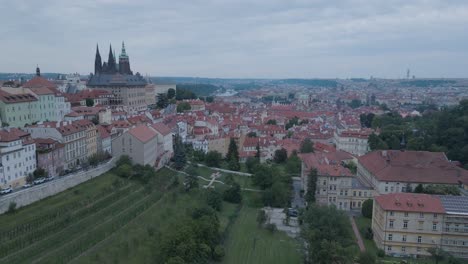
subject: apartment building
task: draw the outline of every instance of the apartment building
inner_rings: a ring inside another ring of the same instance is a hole
[[[343,151],[335,151],[333,152],[320,152],[304,154],[299,155],[302,161],[301,177],[303,189],[307,194],[308,176],[312,169],[316,169],[318,174],[317,178],[316,193],[316,202],[321,205],[334,205],[339,209],[347,211],[352,210],[360,210],[365,200],[372,198],[372,189],[359,181],[352,173],[349,169],[343,165],[353,160],[353,156]]]
[[[358,158],[357,171],[358,178],[364,183],[374,189],[374,195],[412,191],[420,184],[424,186],[431,185],[443,185],[458,186],[462,180],[468,178],[468,172],[449,161],[443,152],[413,151],[387,150],[381,150],[368,153]]]
[[[26,177],[36,169],[36,149],[34,141],[30,136],[30,134],[18,129],[13,128],[9,129],[4,129],[0,130],[0,188],[10,187],[14,188],[26,184]]]
[[[345,151],[354,155],[361,156],[365,154],[371,150],[368,143],[368,138],[369,134],[365,132],[355,131],[344,131],[340,132],[336,131],[334,133],[334,142],[338,150]]]
[[[385,251],[387,255],[408,257],[429,256],[428,248],[440,248],[456,257],[463,258],[468,258],[468,197],[462,196],[440,196],[423,194],[403,193],[395,193],[376,196],[373,209],[372,229],[377,247]]]
[[[87,158],[87,141],[89,137],[87,135],[87,128],[80,124],[74,124],[80,121],[70,122],[65,121],[63,122],[41,122],[35,125],[26,127],[25,130],[29,132],[33,138],[51,138],[65,145],[65,152],[64,169],[70,169],[83,163]]]

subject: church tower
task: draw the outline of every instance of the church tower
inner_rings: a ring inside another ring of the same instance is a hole
[[[96,74],[100,74],[102,70],[102,64],[101,57],[99,51],[98,44],[96,47],[95,64],[95,68],[94,73]]]
[[[107,73],[115,73],[116,71],[116,63],[114,55],[112,51],[112,47],[110,44],[109,53],[107,64]]]
[[[121,53],[119,57],[119,72],[122,74],[127,74],[131,75],[133,74],[130,68],[129,59],[128,55],[126,54],[125,45],[123,41],[122,44],[122,48]]]

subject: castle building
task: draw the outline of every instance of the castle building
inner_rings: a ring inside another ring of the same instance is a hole
[[[115,52],[112,51],[112,45],[109,49],[108,62],[102,62],[98,46],[96,49],[94,74],[91,74],[90,78],[87,83],[87,87],[93,89],[98,89],[108,91],[114,95],[109,104],[114,109],[124,110],[130,112],[137,112],[147,110],[146,97],[145,99],[147,82],[138,72],[134,75],[130,67],[129,56],[127,55],[124,42],[122,44],[122,48],[118,63],[116,61]]]

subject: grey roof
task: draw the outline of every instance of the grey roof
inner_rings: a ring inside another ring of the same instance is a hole
[[[440,196],[439,196],[442,203],[445,209],[447,214],[457,214],[468,215],[468,196],[458,196],[442,195]]]
[[[116,73],[117,74],[102,74],[92,75],[88,81],[87,86],[99,86],[103,87],[108,86],[144,86],[148,83],[140,74],[132,75]]]
[[[357,189],[372,190],[372,188],[371,187],[366,185],[359,180],[358,178],[354,177],[352,179],[352,187],[353,189]]]

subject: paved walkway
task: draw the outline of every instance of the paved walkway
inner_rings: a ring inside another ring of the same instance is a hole
[[[242,176],[245,176],[249,177],[253,175],[251,173],[247,173],[243,172],[235,171],[224,169],[219,168],[215,167],[210,167],[200,163],[193,163],[196,164],[202,167],[207,167],[211,169],[216,171],[223,172],[227,173],[234,174]],[[189,161],[187,161],[187,163],[192,163]]]
[[[365,252],[366,251],[361,235],[357,226],[355,220],[353,216],[349,216],[351,222],[352,228],[354,232],[357,242],[361,252]]]

